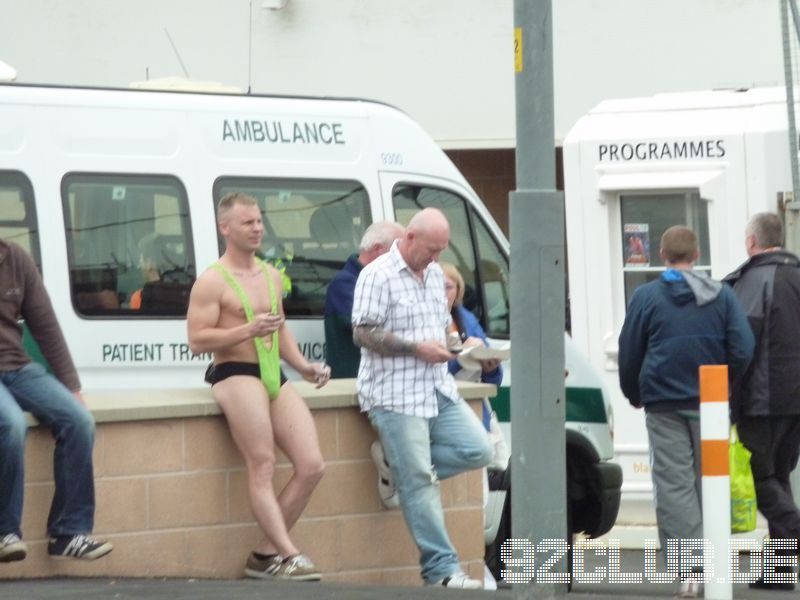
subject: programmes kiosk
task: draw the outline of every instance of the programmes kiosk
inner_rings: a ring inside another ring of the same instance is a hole
[[[795,216],[791,211],[791,181],[786,107],[783,87],[656,95],[652,97],[605,101],[577,122],[564,142],[567,244],[569,263],[569,292],[573,340],[603,374],[611,395],[617,421],[615,436],[615,454],[623,469],[623,502],[613,537],[653,538],[655,519],[643,412],[631,408],[619,389],[617,367],[617,342],[629,298],[637,286],[657,278],[664,267],[659,258],[659,239],[667,227],[683,223],[698,232],[701,250],[697,268],[719,279],[745,260],[744,229],[749,216],[759,211],[776,211],[785,215],[789,232]]]

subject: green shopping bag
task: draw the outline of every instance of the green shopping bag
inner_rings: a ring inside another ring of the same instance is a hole
[[[733,533],[743,533],[752,531],[756,528],[757,508],[755,489],[750,462],[751,452],[740,442],[735,425],[731,427],[729,447],[731,516],[731,529]]]

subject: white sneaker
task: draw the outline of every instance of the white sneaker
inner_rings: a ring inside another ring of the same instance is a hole
[[[703,590],[703,583],[698,579],[690,576],[685,581],[679,582],[678,589],[675,596],[677,598],[697,598]]]
[[[0,562],[9,562],[22,560],[26,557],[27,551],[27,545],[20,539],[18,535],[14,533],[10,533],[0,538]]]
[[[470,589],[474,590],[483,589],[482,582],[468,577],[466,574],[459,572],[432,583],[431,585],[435,585],[442,586],[449,589]]]
[[[490,570],[486,564],[484,564],[484,572],[483,589],[489,591],[497,591],[497,582],[494,577]]]
[[[385,508],[390,509],[396,509],[400,506],[398,493],[394,485],[393,477],[389,466],[386,460],[380,440],[375,440],[371,446],[371,456],[378,472],[378,489],[381,500]]]
[[[275,579],[280,579],[294,581],[317,581],[321,579],[320,574],[310,559],[305,554],[297,554],[297,555],[283,559],[279,568],[274,574]]]

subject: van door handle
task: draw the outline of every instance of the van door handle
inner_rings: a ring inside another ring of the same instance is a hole
[[[609,332],[604,336],[603,345],[604,343],[605,363],[605,369],[608,371],[618,371],[618,355],[619,351],[618,344],[618,338],[613,332]]]

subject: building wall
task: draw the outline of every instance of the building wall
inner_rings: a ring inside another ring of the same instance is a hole
[[[492,214],[507,237],[509,233],[508,222],[508,198],[509,192],[515,189],[515,150],[504,149],[488,150],[450,150],[445,152],[462,173]]]
[[[141,0],[133,3],[120,0],[25,0],[0,0],[0,58],[18,69],[18,81],[72,85],[127,86],[131,81],[175,75],[189,74],[192,78],[214,80],[262,93],[353,96],[383,100],[408,112],[445,148],[511,148],[515,146],[513,0],[290,0],[282,10],[263,9],[263,0]],[[561,141],[576,120],[603,99],[698,89],[775,84],[783,81],[782,52],[778,3],[761,0],[606,0],[553,0],[556,141]]]
[[[507,237],[509,234],[509,193],[516,189],[516,158],[514,150],[504,149],[487,149],[483,150],[449,150],[445,152],[462,173],[492,214]],[[557,190],[564,190],[562,152],[560,146],[555,152],[555,186]]]
[[[504,231],[508,232],[508,191],[514,189],[515,106],[512,43],[514,22],[512,0],[408,0],[400,4],[391,0],[289,0],[282,10],[263,8],[263,1],[193,0],[123,2],[119,0],[73,0],[69,2],[0,0],[0,57],[18,70],[18,81],[67,85],[126,86],[132,81],[186,74],[195,79],[217,81],[260,93],[363,97],[389,102],[407,112],[447,151],[489,208]],[[578,119],[603,99],[697,89],[781,84],[783,76],[779,10],[775,3],[758,0],[673,0],[611,0],[602,3],[585,0],[553,1],[555,132],[557,146]]]

